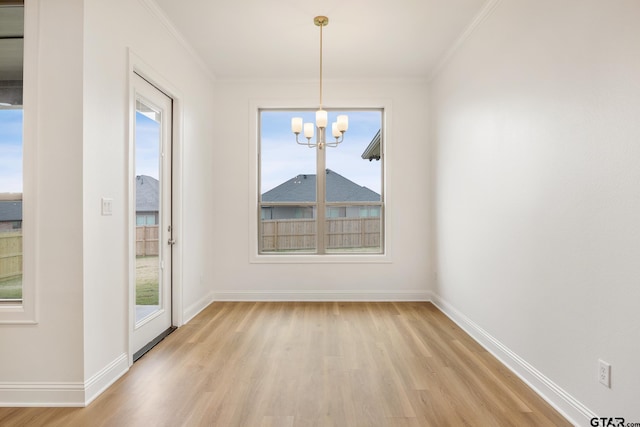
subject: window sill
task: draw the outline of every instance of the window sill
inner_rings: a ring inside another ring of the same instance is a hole
[[[2,302],[0,305],[0,325],[5,324],[37,324],[34,314],[27,309],[21,304],[16,304],[9,302]]]
[[[253,264],[387,264],[393,262],[391,256],[387,253],[383,254],[326,254],[322,255],[314,254],[298,254],[294,255],[284,254],[275,255],[265,254],[253,254],[250,258],[249,262]]]

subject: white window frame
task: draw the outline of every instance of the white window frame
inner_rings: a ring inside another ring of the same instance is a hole
[[[250,100],[249,117],[249,208],[249,263],[300,264],[320,264],[324,263],[337,264],[384,263],[393,263],[391,240],[392,232],[389,225],[393,216],[393,209],[389,209],[389,194],[387,182],[389,175],[388,161],[384,161],[382,167],[383,208],[382,223],[382,253],[332,253],[318,254],[314,253],[296,254],[265,254],[259,252],[259,225],[261,218],[261,210],[259,201],[260,193],[260,159],[259,155],[260,121],[260,110],[313,110],[318,108],[313,102],[307,102],[299,100]],[[346,100],[337,105],[324,107],[336,111],[354,111],[376,109],[382,110],[382,149],[387,158],[392,151],[387,143],[388,136],[392,134],[392,108],[391,101],[386,99],[366,100],[360,99],[356,101]],[[291,133],[292,149],[300,148],[295,144],[295,135]]]
[[[37,137],[37,115],[38,101],[37,86],[38,28],[39,24],[38,13],[40,0],[24,1],[24,37],[23,112],[23,218],[22,226],[23,238],[23,261],[22,300],[16,303],[6,302],[0,304],[0,324],[37,324],[37,304],[36,249],[37,225],[35,221],[37,205],[35,186],[37,170],[36,165]]]

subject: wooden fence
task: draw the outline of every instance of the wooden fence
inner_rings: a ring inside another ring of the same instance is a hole
[[[0,280],[19,276],[22,274],[23,262],[23,253],[22,231],[16,231],[14,232],[0,232]]]
[[[316,245],[316,225],[314,219],[288,219],[284,220],[262,220],[262,230],[261,247],[262,251],[302,250],[314,249]],[[380,236],[380,218],[331,218],[326,221],[327,249],[366,248],[372,248],[379,247],[381,243]],[[0,233],[0,279],[10,278],[22,274],[23,251],[22,240],[22,231]],[[152,226],[136,226],[136,256],[159,256],[159,225]]]
[[[311,250],[316,248],[316,224],[315,219],[284,219],[280,220],[262,220],[261,248],[262,252],[279,251]],[[381,247],[381,218],[375,217],[373,218],[327,218],[325,229],[326,249],[372,248]]]
[[[150,226],[136,226],[136,256],[159,256],[159,225],[152,225]]]

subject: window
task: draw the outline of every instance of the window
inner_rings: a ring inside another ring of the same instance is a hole
[[[312,148],[296,144],[295,136],[291,131],[291,118],[302,116],[305,122],[315,122],[315,110],[260,109],[259,114],[259,174],[258,197],[259,205],[258,250],[260,254],[339,254],[370,253],[379,254],[384,252],[384,206],[382,136],[383,109],[370,109],[343,111],[329,110],[329,122],[334,122],[339,114],[349,115],[349,130],[345,133],[344,140],[338,147]]]
[[[157,218],[157,214],[137,214],[136,217],[136,225],[139,226],[154,226],[158,224]]]
[[[0,181],[0,304],[21,303],[23,296],[22,280],[23,276],[22,207],[23,177],[23,79],[24,45],[23,40],[24,30],[24,7],[18,2],[11,2],[7,5],[0,4]]]

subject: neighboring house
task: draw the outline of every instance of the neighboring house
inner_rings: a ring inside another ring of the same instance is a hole
[[[381,198],[379,194],[368,188],[357,184],[330,169],[326,169],[327,202],[344,202],[346,206],[331,206],[327,208],[327,218],[354,217],[380,217],[380,206],[349,206],[349,203],[366,202],[380,202]],[[301,174],[262,194],[262,204],[272,202],[300,203],[316,202],[316,174]],[[275,219],[308,218],[315,218],[315,208],[304,206],[262,206],[261,215],[262,220]]]
[[[136,226],[153,225],[157,225],[159,222],[159,183],[157,179],[146,175],[136,176]]]
[[[10,201],[2,200],[0,203],[0,232],[15,231],[20,230],[22,226],[22,201]]]
[[[381,138],[380,129],[378,131],[370,143],[362,154],[361,157],[366,160],[367,158],[369,161],[376,160],[380,160],[381,156],[380,149],[381,142]]]
[[[159,218],[159,185],[158,180],[152,177],[144,175],[136,176],[136,225],[154,225],[158,224]],[[22,228],[22,201],[14,201],[0,200],[0,232],[18,230]]]

